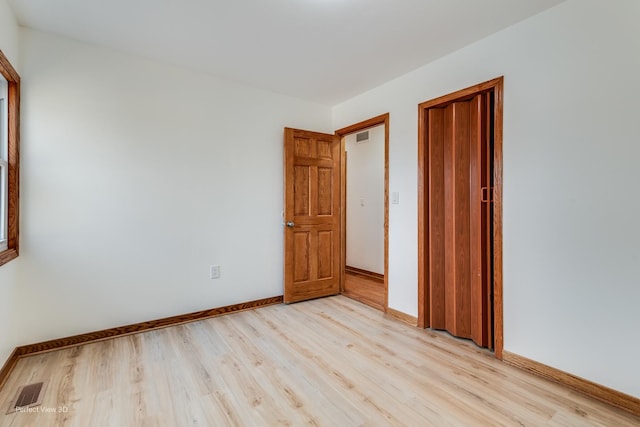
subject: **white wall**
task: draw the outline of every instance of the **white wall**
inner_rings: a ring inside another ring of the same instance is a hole
[[[17,270],[19,259],[10,262],[0,267],[0,368],[16,346],[16,337],[14,325],[11,316],[12,307],[15,300],[15,294],[17,290]],[[13,14],[6,0],[0,0],[0,49],[13,65],[16,70],[20,71],[18,60],[18,26]]]
[[[389,306],[412,315],[417,314],[417,107],[419,103],[498,76],[505,75],[504,128],[504,324],[505,349],[640,398],[640,331],[640,226],[639,170],[638,111],[640,64],[640,3],[636,0],[577,0],[569,1],[333,108],[334,129],[390,111],[390,191],[400,191],[400,205],[390,205]]]
[[[13,65],[16,70],[19,70],[18,57],[18,24],[8,3],[8,0],[0,0],[0,49]]]
[[[282,200],[282,166],[283,126],[330,132],[330,108],[255,89],[24,28],[20,35],[23,71],[22,222],[22,248],[18,294],[12,315],[21,322],[20,345],[33,342],[278,295],[283,293]],[[209,280],[209,265],[220,264],[222,278]]]
[[[346,232],[346,265],[377,273],[384,274],[384,192],[385,140],[385,126],[381,125],[369,129],[369,140],[364,143],[356,143],[356,133],[345,136],[345,145],[347,153],[346,206],[347,217]]]

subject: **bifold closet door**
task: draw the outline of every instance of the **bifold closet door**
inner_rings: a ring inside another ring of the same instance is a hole
[[[429,314],[430,326],[435,329],[445,329],[455,336],[472,339],[480,346],[489,346],[490,322],[489,267],[490,245],[489,208],[490,191],[488,95],[481,94],[468,101],[454,102],[440,108],[431,108],[428,112],[428,150],[429,190],[428,246]]]

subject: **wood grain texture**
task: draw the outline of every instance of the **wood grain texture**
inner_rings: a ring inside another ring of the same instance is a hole
[[[346,142],[344,137],[340,136],[341,165],[340,180],[341,195],[340,206],[340,237],[341,241],[340,266],[341,271],[340,292],[344,292],[346,268],[346,227],[347,219],[346,215],[347,191],[346,181],[347,173],[348,155],[346,149]]]
[[[490,200],[484,203],[481,215],[481,222],[480,227],[482,231],[481,246],[482,257],[481,264],[481,274],[483,278],[482,287],[482,291],[486,297],[480,299],[486,304],[483,309],[482,318],[484,322],[483,329],[483,337],[488,348],[494,349],[494,322],[492,286],[493,280],[493,226],[492,222],[493,210],[493,191],[492,160],[493,148],[491,144],[493,130],[491,124],[492,120],[493,100],[490,94],[483,94],[482,99],[484,103],[484,109],[480,112],[484,114],[481,121],[482,125],[480,131],[486,135],[480,147],[481,155],[481,186],[487,187],[491,194]]]
[[[493,94],[494,98],[493,103],[494,136],[493,165],[494,200],[493,207],[493,288],[494,295],[493,300],[494,305],[493,314],[494,327],[493,331],[494,335],[495,354],[498,359],[502,359],[504,343],[503,332],[503,203],[502,199],[503,189],[503,97],[504,77],[492,80]]]
[[[469,157],[470,153],[469,134],[469,102],[454,102],[445,109],[445,183],[444,187],[445,199],[445,278],[446,329],[456,336],[466,338],[471,338],[471,298],[470,277],[471,279],[469,242],[470,234],[470,216]]]
[[[66,408],[66,412],[0,414],[0,425],[45,427],[74,425],[83,426],[229,425],[236,426],[314,425],[319,426],[610,426],[622,427],[639,425],[640,418],[497,360],[468,341],[451,338],[448,334],[419,329],[387,318],[379,312],[345,297],[339,296],[289,305],[281,304],[43,354],[20,359],[6,385],[11,392],[20,385],[47,379],[49,384],[42,408]],[[7,406],[12,393],[2,392],[0,406]]]
[[[385,303],[384,282],[379,280],[373,279],[367,275],[359,274],[355,274],[347,270],[343,294],[348,297],[354,299],[379,310],[385,311]]]
[[[3,251],[0,251],[0,266],[18,257],[19,253],[17,248],[9,248]]]
[[[428,270],[427,283],[429,298],[429,327],[436,329],[444,329],[458,337],[471,338],[481,347],[489,347],[488,330],[491,325],[487,307],[491,307],[490,299],[491,295],[487,290],[491,280],[490,272],[485,261],[490,259],[491,248],[484,239],[490,230],[487,217],[488,205],[481,202],[482,188],[491,186],[487,181],[490,166],[486,153],[492,135],[486,131],[487,104],[482,101],[488,96],[482,93],[469,100],[457,101],[439,108],[430,108],[427,112],[427,160],[428,218],[426,266]]]
[[[83,344],[101,341],[123,336],[149,331],[201,320],[219,316],[240,311],[249,310],[256,308],[271,305],[283,303],[283,296],[276,296],[268,298],[237,304],[194,312],[186,314],[159,319],[113,328],[68,337],[17,347],[15,351],[16,357],[22,357],[76,346]]]
[[[389,240],[389,137],[390,117],[390,113],[385,113],[340,129],[334,132],[340,138],[342,143],[341,148],[343,155],[343,163],[341,185],[343,197],[342,202],[342,223],[343,249],[341,263],[342,266],[346,266],[346,162],[346,155],[344,137],[350,134],[362,131],[375,126],[384,125],[385,132],[384,153],[384,236],[384,308],[388,307],[388,270],[389,266],[388,262]],[[344,289],[344,279],[341,287]]]
[[[19,254],[19,208],[20,204],[19,199],[20,155],[20,86],[21,82],[20,77],[2,51],[0,49],[0,74],[4,77],[8,84],[8,109],[7,113],[8,117],[8,180],[7,245],[7,249],[0,253],[0,266],[16,258]]]
[[[416,317],[397,310],[391,308],[387,308],[387,315],[392,318],[398,320],[407,324],[411,326],[417,326],[417,319]]]
[[[446,108],[455,101],[467,102],[480,93],[493,93],[493,113],[494,145],[493,156],[494,180],[493,229],[492,239],[493,243],[493,315],[487,317],[487,326],[492,316],[495,355],[499,360],[502,356],[503,342],[502,267],[502,169],[503,77],[495,79],[419,104],[418,154],[418,326],[423,327],[430,327],[430,309],[433,305],[428,284],[431,272],[429,244],[433,232],[430,228],[429,217],[431,206],[429,182],[430,178],[429,127],[430,122],[429,111],[433,108]],[[450,185],[463,185],[469,180],[460,178],[455,182],[457,172],[448,177],[445,174],[445,181],[450,181]],[[448,270],[455,273],[456,265],[448,265]],[[453,241],[454,253],[459,253],[458,247]],[[445,169],[448,159],[450,155],[445,155]],[[455,224],[450,224],[449,228],[455,229]],[[449,201],[450,206],[456,204]],[[460,157],[465,153],[458,153]],[[445,122],[445,134],[447,133]]]
[[[350,274],[354,275],[358,275],[380,283],[384,283],[384,274],[377,273],[351,266],[345,266],[345,271]]]
[[[484,299],[489,297],[483,286],[491,279],[487,275],[487,271],[482,269],[483,259],[488,252],[482,243],[486,226],[485,209],[487,203],[482,203],[482,188],[487,186],[483,179],[483,147],[488,145],[487,135],[483,130],[486,104],[482,103],[486,94],[478,94],[470,102],[470,163],[469,168],[470,190],[470,240],[469,244],[470,252],[471,328],[471,339],[483,348],[488,346],[488,338],[485,328],[487,324],[484,314],[484,310],[487,306]]]
[[[289,128],[284,129],[284,179],[285,195],[284,218],[286,223],[294,225],[285,227],[284,234],[285,245],[284,288],[284,301],[290,303],[340,293],[342,269],[340,261],[342,252],[340,202],[341,204],[341,140],[334,135]]]
[[[3,365],[0,371],[0,392],[6,380],[14,368],[20,357],[17,354],[17,349],[14,349],[10,356]],[[0,408],[0,412],[1,410],[3,408]]]
[[[366,120],[341,128],[335,131],[335,134],[341,137],[347,135],[359,132],[367,129],[373,127],[383,124],[388,124],[390,116],[390,113],[385,113]]]
[[[636,415],[640,417],[640,399],[565,372],[510,352],[503,351],[503,359],[505,363],[522,369],[534,374],[575,390]]]
[[[490,162],[489,157],[490,151],[491,131],[488,121],[490,115],[491,107],[488,102],[489,94],[485,93],[476,95],[470,102],[470,166],[469,170],[470,184],[470,245],[471,331],[471,337],[479,346],[493,348],[491,301],[491,227],[489,222],[491,210],[491,200],[483,200],[482,189],[486,189],[485,193],[490,193],[492,185],[490,177]]]
[[[1,49],[0,52],[0,74],[8,81],[20,81],[20,76],[10,62]]]
[[[389,268],[389,186],[389,149],[390,115],[387,113],[383,115],[385,128],[384,169],[384,201],[384,273],[384,309],[386,310],[388,306]]]
[[[418,110],[418,148],[417,152],[418,162],[418,249],[418,284],[417,301],[418,305],[417,324],[418,328],[426,328],[430,327],[430,312],[428,308],[431,304],[428,286],[428,282],[430,275],[429,245],[430,237],[428,220],[431,207],[429,201],[429,138],[431,137],[428,132],[430,121],[429,110],[419,105]],[[441,123],[439,119],[437,123]]]
[[[443,260],[445,281],[443,282],[444,306],[439,306],[433,300],[428,310],[442,310],[445,321],[445,329],[449,331],[454,335],[458,335],[455,321],[456,309],[456,236],[456,210],[455,187],[456,183],[455,174],[455,163],[454,114],[454,105],[450,104],[444,110],[444,182],[444,228],[443,232],[444,248]],[[435,231],[430,229],[431,234]]]
[[[428,291],[429,308],[429,327],[436,329],[446,329],[445,312],[445,231],[445,160],[444,109],[431,109],[427,111],[428,116],[427,171],[428,201],[428,219],[424,220],[429,224],[426,231],[427,248],[428,253],[426,259],[427,277],[430,284]]]

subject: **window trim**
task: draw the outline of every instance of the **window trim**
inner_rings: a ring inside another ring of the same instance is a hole
[[[20,77],[2,51],[0,49],[0,73],[7,82],[8,90],[7,115],[8,121],[8,159],[8,171],[7,212],[8,216],[7,227],[7,248],[0,252],[0,266],[18,257],[19,251],[19,151],[20,129]]]

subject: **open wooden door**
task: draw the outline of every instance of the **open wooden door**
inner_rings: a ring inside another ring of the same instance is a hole
[[[285,263],[284,270],[284,302],[289,303],[337,294],[340,292],[340,253],[341,249],[340,212],[340,167],[341,145],[339,137],[333,135],[289,128],[285,128],[284,143],[284,189],[285,195],[284,218],[285,225],[284,252]]]

